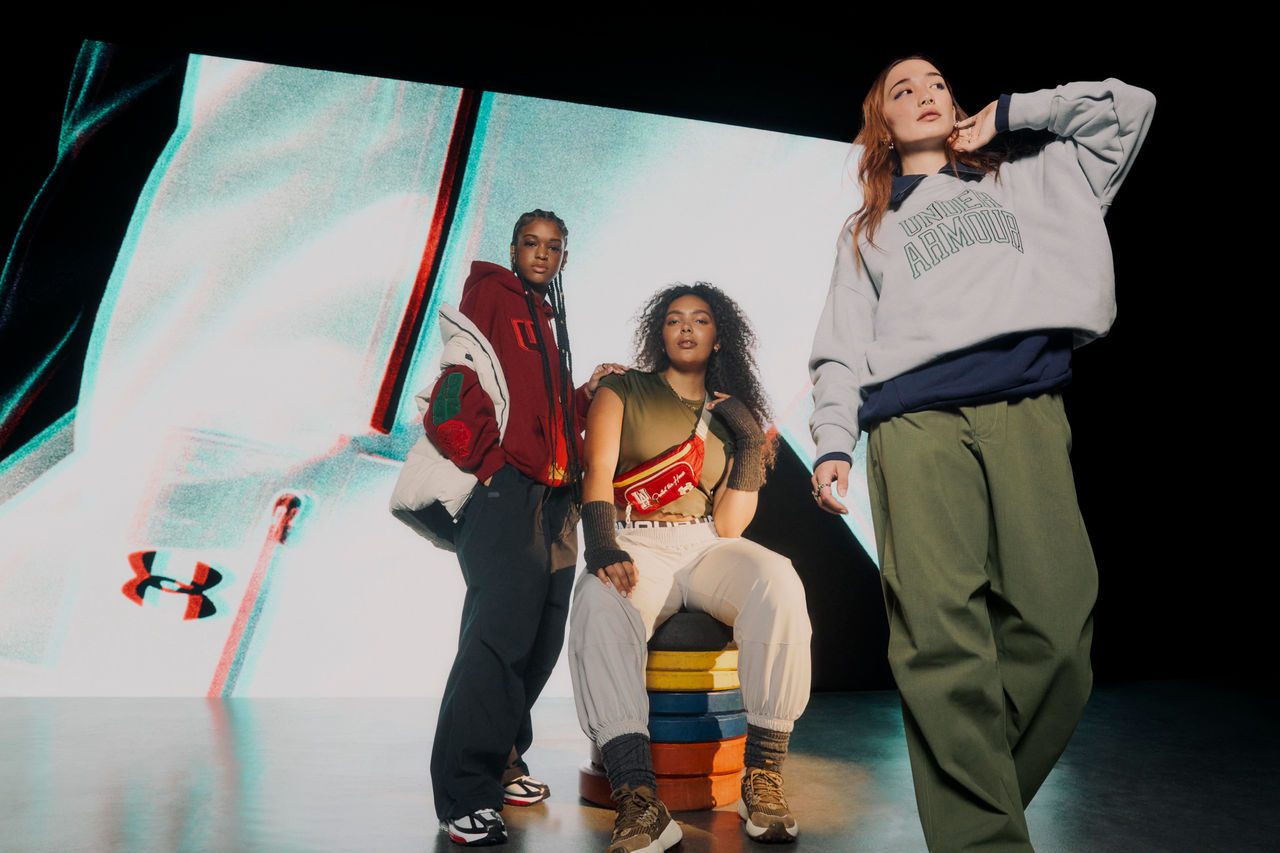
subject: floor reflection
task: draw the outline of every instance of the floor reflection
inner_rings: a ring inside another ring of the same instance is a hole
[[[415,699],[0,699],[0,851],[457,851],[436,829],[427,768],[436,704]],[[1153,683],[1097,690],[1076,738],[1028,813],[1038,851],[1274,849],[1278,807],[1274,697],[1190,683]],[[797,729],[785,770],[790,798],[802,830],[798,850],[923,851],[895,694],[817,695]],[[552,800],[533,808],[505,810],[514,851],[603,851],[614,813],[578,801],[576,771],[589,752],[569,699],[542,702],[536,712],[537,742],[528,757],[535,774],[552,784]],[[735,811],[678,814],[686,836],[679,850],[732,853],[760,848],[743,838]]]

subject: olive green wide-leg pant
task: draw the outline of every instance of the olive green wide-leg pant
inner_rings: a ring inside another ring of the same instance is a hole
[[[1092,551],[1078,507],[1069,457],[1070,431],[1059,394],[1048,394],[1017,401],[900,415],[872,428],[867,449],[871,498],[890,631],[889,660],[902,696],[904,722],[921,821],[930,850],[1031,850],[1024,810],[1064,749],[1082,713],[1093,683],[1089,655],[1098,578]]]

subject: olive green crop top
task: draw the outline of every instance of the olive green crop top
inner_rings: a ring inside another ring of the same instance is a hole
[[[618,463],[614,476],[646,462],[689,438],[701,415],[701,401],[685,400],[678,395],[660,374],[631,370],[624,374],[611,374],[601,379],[600,386],[608,388],[622,398],[624,409]],[[663,513],[701,517],[710,514],[713,503],[712,494],[723,478],[727,458],[733,455],[733,438],[721,419],[712,417],[705,442],[706,448],[701,477],[697,487],[661,509]]]

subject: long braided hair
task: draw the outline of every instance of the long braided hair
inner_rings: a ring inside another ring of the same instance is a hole
[[[564,479],[572,485],[574,502],[581,502],[582,463],[574,433],[576,417],[572,375],[572,355],[566,317],[561,268],[547,286],[547,297],[554,314],[556,342],[548,342],[543,339],[537,305],[531,289],[526,283],[524,289],[525,300],[541,359],[547,396],[547,415],[549,428],[554,429],[558,422],[566,450],[568,464]],[[543,220],[554,224],[560,232],[564,245],[568,243],[569,231],[564,221],[550,210],[535,209],[521,215],[513,228],[511,246],[515,247],[522,229],[532,221]],[[551,345],[558,345],[558,366],[561,394],[555,395],[549,353]],[[550,464],[554,470],[557,437],[549,435],[551,459]]]

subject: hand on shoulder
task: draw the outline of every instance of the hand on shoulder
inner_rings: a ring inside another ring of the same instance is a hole
[[[706,405],[721,417],[739,441],[764,441],[764,432],[751,410],[741,399],[719,392],[715,392],[715,398]]]
[[[600,384],[601,380],[608,376],[616,374],[625,374],[630,368],[624,365],[617,363],[604,363],[597,366],[593,372],[591,377],[586,386],[586,392],[589,399],[593,397]]]

